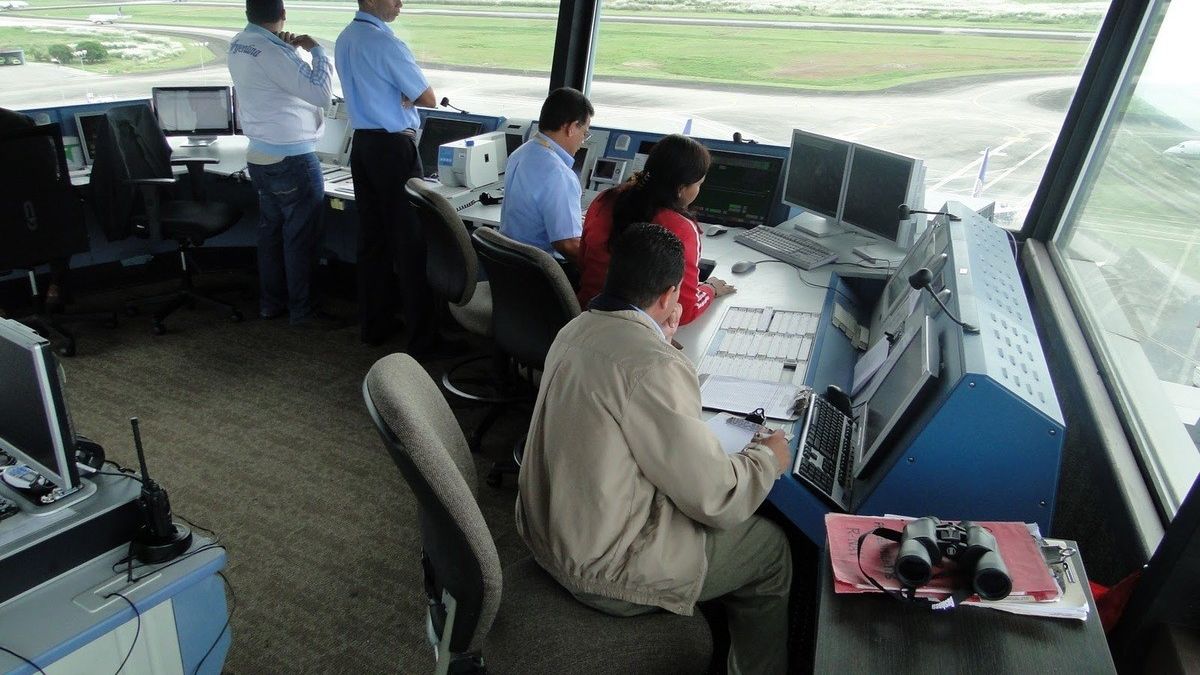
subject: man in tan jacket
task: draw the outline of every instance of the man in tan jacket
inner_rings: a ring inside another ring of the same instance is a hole
[[[694,365],[670,343],[679,321],[678,295],[684,261],[682,244],[675,235],[658,225],[632,225],[614,245],[605,288],[585,312],[562,329],[549,351],[520,471],[516,526],[538,562],[581,602],[611,614],[629,616],[661,609],[690,616],[698,600],[720,599],[727,612],[730,634],[729,673],[785,673],[791,559],[785,535],[774,523],[753,514],[791,459],[783,433],[759,437],[739,453],[727,455],[701,418],[700,394]]]

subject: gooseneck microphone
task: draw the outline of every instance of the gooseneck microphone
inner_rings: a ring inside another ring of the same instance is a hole
[[[463,114],[469,114],[468,112],[451,104],[448,97],[443,97],[440,102],[440,106],[450,108],[455,110]]]
[[[960,221],[961,218],[947,211],[931,211],[910,209],[907,204],[900,204],[898,210],[899,220],[904,221],[910,220],[911,214],[917,213],[933,215],[942,215],[947,216],[950,221]]]
[[[143,521],[132,543],[133,554],[143,563],[152,564],[166,561],[176,557],[188,549],[192,541],[192,533],[188,527],[173,524],[170,503],[166,490],[157,484],[149,475],[141,440],[138,418],[134,417],[130,419],[142,480],[142,488],[138,503]]]
[[[933,277],[932,273],[928,268],[922,267],[908,277],[908,281],[911,287],[919,291],[923,289],[929,293],[949,318],[957,324],[961,326],[965,333],[976,334],[980,332],[978,328],[970,324],[964,322],[954,316],[930,286]]]

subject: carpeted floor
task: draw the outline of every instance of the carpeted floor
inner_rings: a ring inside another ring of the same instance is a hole
[[[373,362],[402,345],[369,348],[358,342],[356,327],[324,332],[293,329],[281,320],[229,323],[221,312],[181,310],[168,320],[169,334],[153,336],[148,316],[124,318],[117,329],[77,325],[78,356],[63,359],[67,396],[77,432],[103,444],[109,457],[127,466],[137,465],[127,419],[138,416],[151,473],[169,492],[176,513],[218,533],[229,552],[228,576],[238,601],[231,624],[233,641],[224,671],[235,674],[301,672],[428,673],[434,661],[424,633],[425,602],[422,589],[414,499],[384,449],[363,405],[361,381]],[[505,565],[526,555],[513,523],[514,481],[510,476],[500,489],[481,484],[480,502]],[[481,479],[494,459],[507,454],[526,421],[518,414],[504,419],[485,438],[484,452],[477,456]],[[484,415],[483,408],[464,408],[457,413],[468,432]],[[253,316],[253,302],[241,303],[247,316]]]

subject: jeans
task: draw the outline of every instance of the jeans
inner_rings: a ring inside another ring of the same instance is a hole
[[[283,158],[280,162],[268,165],[248,164],[248,171],[259,197],[260,217],[257,239],[257,254],[260,282],[260,314],[265,317],[279,316],[286,310],[292,323],[302,322],[314,312],[311,283],[323,232],[324,180],[319,161],[314,153]]]

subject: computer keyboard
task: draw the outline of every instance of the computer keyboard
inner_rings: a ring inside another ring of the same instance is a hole
[[[839,253],[828,248],[809,237],[791,230],[783,230],[763,225],[740,232],[735,236],[735,241],[782,261],[805,270],[809,270],[836,261]]]
[[[811,395],[806,412],[793,471],[796,477],[807,483],[841,509],[849,510],[850,492],[854,468],[852,444],[854,422],[821,396]]]
[[[698,374],[726,376],[758,381],[804,384],[814,339],[820,316],[814,313],[778,310],[768,307],[752,307],[734,306],[727,309],[719,328],[710,341],[697,367]]]

